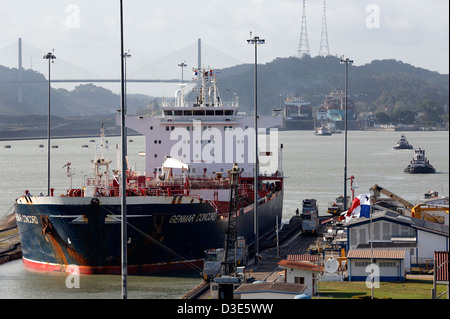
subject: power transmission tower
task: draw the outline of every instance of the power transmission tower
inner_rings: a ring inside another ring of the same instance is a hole
[[[328,41],[327,31],[326,14],[326,7],[325,0],[323,2],[323,9],[322,28],[321,39],[319,52],[318,56],[328,56],[330,55]]]
[[[307,32],[306,16],[305,5],[305,0],[303,0],[303,5],[302,20],[301,29],[300,40],[297,54],[298,58],[301,58],[306,55],[310,55],[310,50]]]

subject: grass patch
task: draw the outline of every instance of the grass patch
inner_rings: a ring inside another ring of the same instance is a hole
[[[374,288],[374,298],[381,299],[431,299],[431,290],[433,286],[432,281],[418,280],[405,280],[407,281],[395,282],[380,282],[380,288]],[[324,299],[362,299],[362,296],[371,296],[371,289],[367,288],[365,282],[351,282],[345,281],[343,282],[319,282],[319,298]],[[437,285],[437,293],[439,294],[447,290],[445,285]],[[444,296],[440,298],[447,298]]]

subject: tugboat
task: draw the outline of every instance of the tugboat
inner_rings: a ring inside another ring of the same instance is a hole
[[[402,134],[400,139],[397,143],[397,145],[392,148],[396,150],[401,149],[413,149],[413,145],[409,144],[409,143],[404,135]]]
[[[435,173],[436,169],[430,164],[428,159],[425,156],[425,151],[420,148],[419,148],[415,150],[415,152],[414,157],[412,161],[410,161],[410,163],[404,170],[405,173],[417,174],[421,173],[424,174],[431,173]]]
[[[323,125],[320,129],[315,132],[315,135],[318,136],[328,136],[333,134],[325,127]]]

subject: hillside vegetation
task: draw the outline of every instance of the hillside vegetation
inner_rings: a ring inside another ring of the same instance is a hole
[[[368,64],[357,66],[349,65],[349,97],[355,102],[359,112],[385,113],[389,117],[402,115],[404,118],[430,108],[448,123],[449,85],[449,74],[444,75],[394,60],[375,60]],[[258,66],[258,111],[262,114],[271,114],[273,108],[282,105],[287,95],[301,96],[315,108],[320,106],[325,96],[334,90],[344,90],[345,82],[345,67],[336,56],[297,59],[296,57],[277,58],[271,62]],[[0,66],[0,113],[8,115],[45,115],[47,111],[47,84],[43,75],[32,70],[24,70],[24,81],[42,81],[36,83],[27,82],[23,87],[23,103],[17,103],[18,86],[17,82],[18,70]],[[120,97],[109,90],[92,84],[78,85],[74,90],[52,89],[52,115],[64,117],[96,116],[115,113],[120,107]],[[253,107],[254,85],[254,64],[243,64],[218,71],[219,89],[223,100],[230,100],[235,93],[239,97],[241,111],[252,113]],[[153,103],[157,108],[161,98],[139,95],[128,95],[128,113],[132,114],[146,109],[148,103]]]

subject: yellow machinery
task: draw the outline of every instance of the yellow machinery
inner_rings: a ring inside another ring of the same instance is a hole
[[[376,184],[370,189],[373,191],[374,199],[374,201],[379,197],[381,193],[397,201],[403,205],[409,210],[411,211],[414,207],[414,205],[398,196],[384,188]]]
[[[445,206],[428,204],[423,203],[417,205],[412,208],[411,213],[411,217],[420,218],[421,218],[428,221],[436,222],[442,224],[446,223],[445,222],[445,217],[442,215],[434,215],[429,212],[442,212],[442,211],[448,214],[449,212],[449,207]]]
[[[423,203],[414,205],[382,187],[376,184],[370,188],[373,192],[373,203],[380,195],[380,193],[385,195],[389,197],[402,204],[407,209],[410,211],[411,217],[420,218],[429,221],[436,222],[441,224],[445,224],[445,217],[442,215],[435,215],[430,212],[442,212],[449,213],[449,208],[448,206],[428,204]]]

